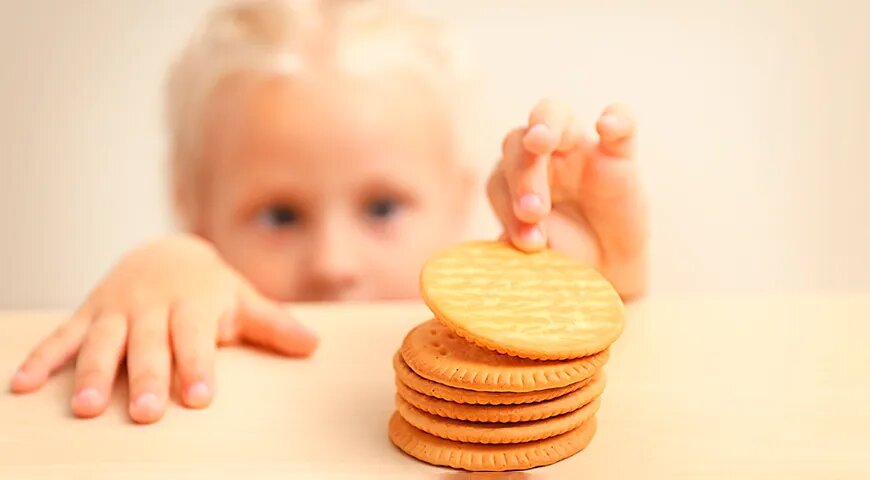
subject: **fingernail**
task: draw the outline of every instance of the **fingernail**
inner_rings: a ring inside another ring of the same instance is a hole
[[[14,375],[9,383],[8,387],[10,391],[15,392],[21,392],[26,391],[32,387],[32,381],[31,377],[27,372],[20,368]]]
[[[604,114],[600,119],[600,123],[605,126],[609,128],[613,128],[617,127],[619,123],[619,119],[616,115],[610,114]]]
[[[22,368],[17,371],[14,375],[12,379],[12,383],[17,384],[17,383],[26,382],[30,377],[28,373]]]
[[[518,203],[520,208],[525,211],[530,212],[537,212],[541,210],[543,206],[543,201],[541,197],[535,194],[530,193],[521,196]]]
[[[140,395],[135,401],[133,406],[136,410],[143,411],[154,411],[159,409],[159,400],[157,396],[153,393],[148,392]]]
[[[76,394],[73,399],[73,404],[81,406],[89,406],[94,407],[99,405],[102,399],[102,397],[96,389],[92,388],[85,388]]]
[[[316,334],[298,322],[289,322],[284,328],[288,328],[288,332],[292,332],[291,336],[295,339],[294,343],[295,345],[293,349],[298,354],[307,355],[314,351],[320,342]]]
[[[284,327],[287,331],[292,333],[297,336],[311,340],[315,340],[316,342],[317,337],[314,332],[298,322],[292,321],[285,323]]]
[[[526,242],[532,245],[539,245],[543,244],[545,240],[544,235],[540,227],[536,226],[527,230],[523,236]]]
[[[550,132],[550,128],[546,124],[538,123],[529,128],[526,135],[545,135]]]
[[[188,388],[187,393],[188,401],[195,403],[199,403],[203,402],[207,400],[209,396],[209,389],[206,383],[201,381],[193,384]]]

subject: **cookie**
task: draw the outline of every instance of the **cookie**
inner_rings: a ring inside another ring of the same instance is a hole
[[[601,395],[605,386],[604,374],[598,373],[587,386],[573,392],[549,401],[529,404],[515,405],[469,405],[447,401],[423,395],[406,386],[402,382],[397,380],[397,393],[410,405],[425,412],[442,417],[473,422],[488,422],[501,423],[524,422],[540,420],[564,414],[579,409]]]
[[[392,442],[401,450],[413,457],[431,464],[473,471],[502,471],[528,469],[552,464],[576,454],[587,446],[595,434],[597,423],[594,415],[578,428],[554,437],[527,443],[500,445],[491,445],[462,443],[440,438],[416,429],[401,417],[398,413],[394,413],[389,422],[389,435]]]
[[[396,409],[405,420],[416,428],[438,437],[461,442],[491,444],[523,443],[556,436],[576,428],[593,416],[598,410],[600,402],[597,397],[582,407],[569,413],[539,421],[508,423],[486,423],[468,422],[436,416],[413,407],[400,396],[396,394]]]
[[[486,405],[511,405],[541,402],[563,396],[585,386],[592,378],[585,379],[573,384],[563,387],[524,393],[520,392],[489,392],[469,390],[452,387],[434,382],[420,376],[407,366],[399,351],[393,357],[393,364],[397,379],[407,387],[426,396],[463,404]]]
[[[405,363],[418,375],[434,382],[462,389],[495,392],[529,392],[564,387],[589,378],[605,364],[609,354],[607,350],[585,357],[570,360],[550,361],[533,360],[500,354],[467,341],[457,336],[442,323],[433,319],[423,323],[411,330],[405,338],[400,350]]]
[[[624,308],[618,293],[600,273],[554,250],[524,253],[503,242],[478,242],[460,244],[437,253],[427,261],[422,270],[420,279],[422,296],[427,306],[458,335],[479,345],[505,354],[540,360],[560,360],[588,356],[608,348],[620,335],[624,327]]]

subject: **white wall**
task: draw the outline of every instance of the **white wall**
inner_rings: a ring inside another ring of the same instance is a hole
[[[538,97],[551,94],[568,100],[590,124],[598,110],[610,100],[624,100],[636,110],[641,122],[641,159],[654,206],[654,291],[870,289],[870,197],[865,186],[870,174],[870,30],[862,24],[870,14],[870,2],[858,1],[557,1],[415,1],[420,9],[447,17],[465,30],[478,54],[487,87],[483,100],[491,123],[479,137],[496,157],[501,133],[521,122]],[[211,0],[6,0],[0,3],[0,240],[0,307],[73,306],[121,253],[137,243],[172,228],[165,193],[160,98],[165,65]]]

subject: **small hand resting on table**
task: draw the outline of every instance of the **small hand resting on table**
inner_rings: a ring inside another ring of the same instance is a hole
[[[72,411],[79,417],[95,417],[107,408],[118,369],[125,357],[129,383],[129,415],[135,422],[148,423],[160,420],[167,406],[174,370],[179,380],[181,401],[188,407],[196,408],[208,405],[215,391],[214,360],[216,346],[244,341],[290,356],[304,356],[313,352],[317,344],[315,336],[290,317],[285,310],[258,294],[250,284],[224,263],[210,244],[190,235],[178,235],[149,244],[134,251],[117,264],[73,316],[43,341],[29,356],[13,379],[11,387],[16,394],[38,390],[57,369],[76,357],[74,389],[71,402]]]

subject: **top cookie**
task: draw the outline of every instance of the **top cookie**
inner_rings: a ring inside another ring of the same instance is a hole
[[[428,260],[421,272],[421,291],[424,301],[437,317],[460,336],[479,345],[505,354],[540,360],[558,360],[583,357],[604,350],[618,338],[624,327],[623,304],[618,294],[606,279],[595,270],[553,250],[546,250],[535,253],[524,253],[503,242],[467,242],[441,251]]]

